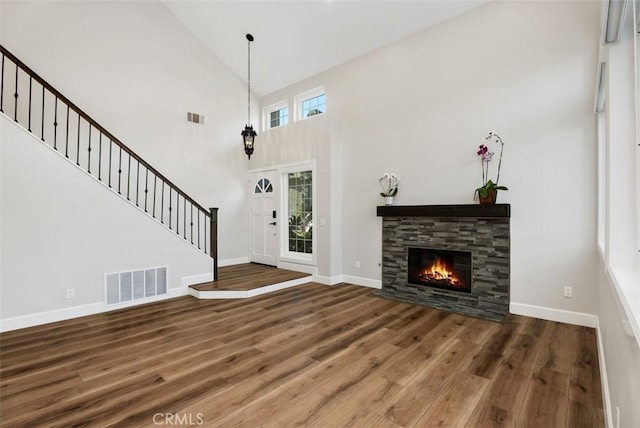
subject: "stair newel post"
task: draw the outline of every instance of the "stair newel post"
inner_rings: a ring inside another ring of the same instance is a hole
[[[213,271],[213,280],[217,282],[218,276],[218,208],[210,208],[210,255],[213,259],[214,264]]]

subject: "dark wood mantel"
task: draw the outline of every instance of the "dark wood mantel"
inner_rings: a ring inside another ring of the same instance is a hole
[[[457,205],[389,205],[377,207],[377,216],[382,217],[426,217],[449,218],[463,217],[470,218],[510,218],[510,204],[459,204]]]

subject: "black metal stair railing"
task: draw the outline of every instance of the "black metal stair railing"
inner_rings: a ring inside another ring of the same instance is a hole
[[[217,208],[204,208],[98,123],[1,45],[2,56],[0,76],[0,112],[18,124],[99,181],[161,223],[177,235],[214,259],[214,279],[217,279]]]

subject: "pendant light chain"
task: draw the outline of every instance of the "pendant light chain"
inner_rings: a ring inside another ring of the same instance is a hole
[[[252,40],[248,39],[248,119],[247,124],[251,124],[250,115],[250,107],[251,101],[250,97],[251,87],[250,81],[251,83],[251,57],[250,53],[251,45],[251,41]]]

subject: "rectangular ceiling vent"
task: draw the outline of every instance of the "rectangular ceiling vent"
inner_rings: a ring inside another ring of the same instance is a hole
[[[204,124],[204,116],[200,114],[189,112],[187,112],[187,121],[196,124]]]
[[[111,273],[105,275],[105,300],[107,305],[114,305],[168,294],[167,279],[167,273],[168,267],[164,267],[152,268],[125,272]]]

